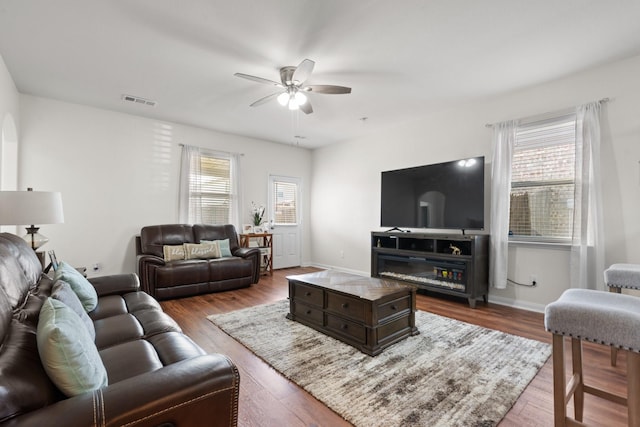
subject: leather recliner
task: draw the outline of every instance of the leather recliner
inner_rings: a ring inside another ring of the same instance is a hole
[[[231,224],[223,225],[214,225],[198,224],[194,225],[178,224],[166,224],[142,227],[140,235],[136,237],[137,269],[143,290],[158,299],[167,299],[247,287],[258,282],[260,275],[260,251],[256,248],[240,248],[235,227]],[[212,259],[195,259],[165,260],[163,246],[178,246],[187,243],[198,243],[205,241],[225,240],[229,239],[229,246],[232,256]]]
[[[239,387],[239,373],[232,361],[222,354],[207,354],[181,330],[175,321],[163,312],[158,302],[140,289],[138,278],[135,274],[120,274],[89,279],[98,296],[97,306],[88,314],[95,328],[95,344],[108,376],[108,386],[67,398],[48,376],[38,350],[37,333],[40,309],[52,291],[53,279],[42,272],[42,266],[35,253],[24,240],[12,234],[0,232],[0,426],[121,426],[196,425],[237,426]]]

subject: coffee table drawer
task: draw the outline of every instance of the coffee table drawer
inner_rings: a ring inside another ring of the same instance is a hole
[[[323,306],[323,291],[316,287],[308,286],[303,284],[297,283],[293,283],[293,295],[289,295],[296,301],[301,302],[314,305],[321,307]]]
[[[327,328],[347,337],[361,344],[366,344],[366,329],[364,326],[337,316],[327,315],[327,321],[326,326]]]
[[[387,319],[412,308],[412,303],[410,295],[407,295],[406,297],[391,301],[387,303],[383,304],[378,307],[378,312],[379,322],[383,322]]]
[[[322,326],[324,317],[322,309],[318,308],[308,305],[300,303],[293,301],[293,312],[296,318],[303,319],[307,321],[312,322],[321,326]]]
[[[365,305],[364,301],[360,299],[346,296],[339,294],[328,292],[327,295],[327,310],[332,312],[361,322],[364,321]]]

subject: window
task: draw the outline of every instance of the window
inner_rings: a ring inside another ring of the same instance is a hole
[[[297,184],[293,182],[278,181],[273,181],[274,199],[274,223],[280,225],[296,225],[298,221],[297,207]]]
[[[181,216],[182,220],[194,224],[198,223],[211,224],[234,224],[237,210],[237,196],[236,191],[237,185],[233,183],[236,172],[236,160],[234,155],[204,150],[194,147],[184,147],[183,167],[188,170],[181,173],[182,178],[187,180],[180,185],[186,190],[181,196]]]
[[[562,242],[570,240],[572,236],[574,208],[576,140],[576,115],[569,115],[517,126],[512,163],[512,178],[510,199],[509,235],[519,240],[554,242]]]

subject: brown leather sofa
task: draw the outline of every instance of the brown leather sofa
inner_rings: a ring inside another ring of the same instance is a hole
[[[198,425],[237,426],[239,375],[235,366],[226,356],[206,353],[180,330],[176,322],[163,312],[158,302],[139,289],[139,283],[136,274],[123,274],[90,279],[98,294],[98,304],[89,316],[95,328],[95,344],[108,375],[108,385],[97,390],[66,397],[48,376],[40,357],[36,336],[40,309],[51,293],[53,279],[42,273],[41,264],[34,252],[22,239],[12,234],[0,233],[0,426],[194,426]]]
[[[247,287],[258,282],[260,273],[260,251],[256,248],[239,248],[237,232],[233,225],[205,225],[167,224],[143,227],[136,240],[137,270],[143,290],[158,299],[167,299]],[[165,260],[163,248],[168,245],[173,247],[189,243],[199,243],[203,241],[215,241],[229,239],[229,247],[232,256],[209,259],[193,259]]]

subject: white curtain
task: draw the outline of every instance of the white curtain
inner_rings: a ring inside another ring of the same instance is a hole
[[[228,223],[235,225],[236,229],[239,230],[240,224],[239,205],[240,207],[240,155],[235,153],[226,153],[213,151],[187,145],[183,145],[182,150],[179,185],[178,219],[180,223],[189,224],[202,223],[202,210],[203,204],[201,198],[194,196],[202,194],[201,187],[202,183],[199,178],[202,172],[200,158],[203,155],[214,157],[230,159],[230,179],[231,183],[230,196],[230,206]]]
[[[193,207],[190,206],[191,199],[190,195],[191,191],[199,191],[200,181],[196,180],[192,184],[191,179],[192,174],[198,176],[200,175],[200,162],[194,160],[199,159],[200,151],[198,147],[183,145],[182,149],[180,173],[179,184],[179,199],[178,208],[179,206],[178,219],[179,223],[186,224],[192,223],[190,213],[199,218],[201,217],[201,204],[199,199],[193,200]],[[196,170],[193,170],[192,165]]]
[[[570,279],[572,288],[604,289],[603,279],[604,263],[604,243],[602,221],[602,197],[600,171],[600,102],[596,102],[577,107],[576,112],[576,167],[574,205],[574,216],[570,266]]]
[[[511,166],[517,126],[517,121],[508,121],[494,125],[491,183],[490,240],[490,252],[489,281],[491,286],[501,289],[506,288],[507,282],[508,258],[508,241],[511,176]]]

